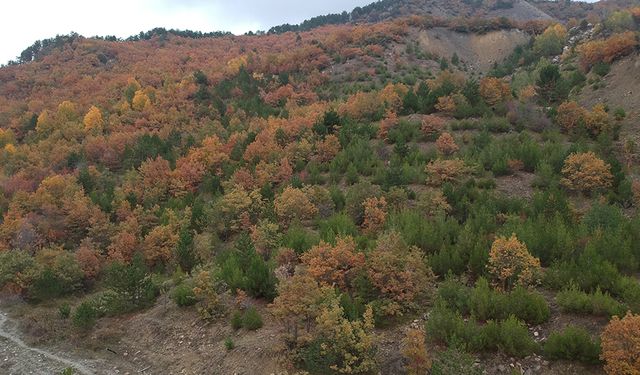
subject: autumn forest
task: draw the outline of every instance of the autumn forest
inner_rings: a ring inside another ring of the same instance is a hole
[[[640,374],[640,161],[639,53],[640,7],[614,6],[560,9],[547,18],[459,17],[383,13],[390,0],[359,10],[357,23],[347,14],[319,17],[297,26],[284,25],[263,33],[240,35],[156,29],[128,39],[88,38],[73,34],[36,42],[15,61],[0,68],[0,304],[32,343],[93,359],[84,365],[96,373],[111,373],[114,367],[133,373],[352,374]],[[627,96],[614,95],[615,78],[637,85]],[[482,43],[501,43],[501,56],[488,55]],[[486,9],[512,9],[514,1],[499,1]],[[66,364],[54,370],[69,374],[86,372]],[[431,44],[457,40],[442,52]],[[463,7],[479,7],[482,2],[460,1]]]

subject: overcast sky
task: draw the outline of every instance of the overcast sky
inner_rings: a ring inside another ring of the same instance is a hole
[[[184,29],[199,31],[230,31],[239,35],[248,31],[266,30],[273,26],[285,23],[297,23],[314,16],[351,10],[355,7],[369,4],[374,0],[322,0],[318,1],[282,0],[8,0],[2,4],[2,15],[0,19],[0,64],[15,58],[23,50],[37,40],[53,37],[57,34],[67,34],[73,31],[85,36],[104,35],[115,35],[119,37],[127,37],[157,27]]]

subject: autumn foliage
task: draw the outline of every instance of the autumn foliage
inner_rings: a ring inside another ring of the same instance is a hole
[[[509,84],[503,80],[497,78],[490,77],[481,79],[479,87],[480,94],[487,104],[494,106],[500,103],[505,101],[511,97],[511,89]]]
[[[432,115],[428,115],[423,118],[422,123],[421,129],[424,135],[428,137],[432,137],[438,134],[445,128],[446,122],[444,118],[438,116]]]
[[[491,247],[487,269],[493,280],[495,285],[502,290],[508,291],[518,285],[526,287],[538,283],[540,276],[541,268],[539,259],[532,256],[524,243],[520,242],[514,233],[510,238],[502,237],[498,237],[493,243]]]
[[[570,132],[576,129],[582,120],[583,122],[585,118],[587,113],[587,112],[584,108],[577,103],[573,101],[567,101],[560,104],[557,110],[557,115],[556,120],[558,123],[565,131]]]
[[[291,187],[287,187],[275,200],[274,204],[276,213],[285,223],[290,223],[293,219],[304,220],[308,220],[313,218],[318,212],[317,208],[309,199],[303,190]]]
[[[601,335],[602,343],[602,352],[601,357],[605,362],[605,369],[608,374],[615,375],[635,375],[640,374],[640,316],[629,313],[623,318],[614,317],[607,326]]]
[[[635,33],[631,31],[627,31],[619,34],[615,34],[606,39],[591,41],[583,44],[577,49],[580,56],[580,63],[584,70],[589,70],[595,64],[599,62],[610,63],[619,58],[632,52],[638,44],[638,41]]]
[[[440,136],[436,141],[436,146],[439,153],[443,155],[448,156],[454,153],[459,150],[459,148],[451,134],[447,132],[443,132]]]
[[[423,254],[418,248],[407,246],[398,233],[392,232],[380,238],[375,249],[369,255],[367,262],[367,272],[372,284],[380,294],[380,312],[387,316],[399,316],[418,307],[421,302],[428,297],[432,288],[431,284],[434,278],[432,271],[426,264]]]
[[[590,192],[600,189],[605,189],[611,186],[613,177],[611,173],[611,167],[592,152],[574,153],[568,156],[561,171],[564,176],[562,180],[563,185],[570,189],[585,192]]]
[[[363,202],[364,212],[364,221],[362,225],[364,233],[374,234],[383,229],[386,220],[387,212],[387,203],[384,197],[376,198],[378,197],[370,197]]]
[[[430,369],[431,369],[432,361],[426,348],[425,341],[425,334],[422,329],[412,328],[407,332],[403,342],[403,354],[408,363],[406,366],[407,373],[410,375],[422,375],[427,374]]]
[[[301,256],[302,263],[307,266],[307,272],[322,285],[335,286],[344,289],[351,286],[353,280],[364,265],[365,261],[364,254],[358,251],[354,240],[350,237],[338,238],[336,245],[323,242],[313,247]]]
[[[439,186],[447,182],[457,182],[461,177],[467,173],[468,169],[465,164],[461,159],[450,159],[446,160],[438,159],[431,162],[426,166],[426,171],[429,177],[428,182],[430,185]]]

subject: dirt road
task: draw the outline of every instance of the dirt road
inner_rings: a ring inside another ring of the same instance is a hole
[[[70,357],[60,355],[44,349],[32,347],[26,344],[15,329],[15,326],[5,313],[0,311],[0,373],[7,374],[28,374],[45,375],[58,374],[67,368],[73,368],[76,374],[83,374],[88,375],[95,374],[94,368],[90,361],[74,359]]]

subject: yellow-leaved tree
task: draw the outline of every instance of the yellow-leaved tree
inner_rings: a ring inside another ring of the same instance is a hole
[[[613,178],[610,165],[601,160],[592,152],[584,153],[573,153],[566,158],[562,170],[564,177],[561,181],[563,185],[570,189],[587,193],[600,189],[605,189],[611,187]]]
[[[431,368],[432,361],[426,348],[425,341],[425,334],[423,329],[415,328],[411,328],[407,333],[403,341],[403,355],[407,362],[406,369],[408,375],[426,375]]]
[[[90,134],[98,134],[102,133],[104,123],[102,113],[97,107],[93,106],[89,109],[83,120],[84,127],[86,132]]]
[[[375,355],[376,349],[375,342],[373,312],[369,304],[361,320],[351,321],[345,317],[344,310],[340,303],[339,297],[335,295],[325,303],[319,315],[316,319],[316,327],[323,353],[329,358],[335,358],[334,363],[329,367],[336,372],[346,374],[364,374],[373,372],[376,367]]]
[[[509,291],[518,285],[526,287],[539,282],[542,270],[539,259],[530,254],[525,244],[519,241],[514,233],[510,238],[502,237],[498,237],[493,243],[489,254],[489,258],[487,266],[488,271],[492,278],[495,286],[504,291]]]

